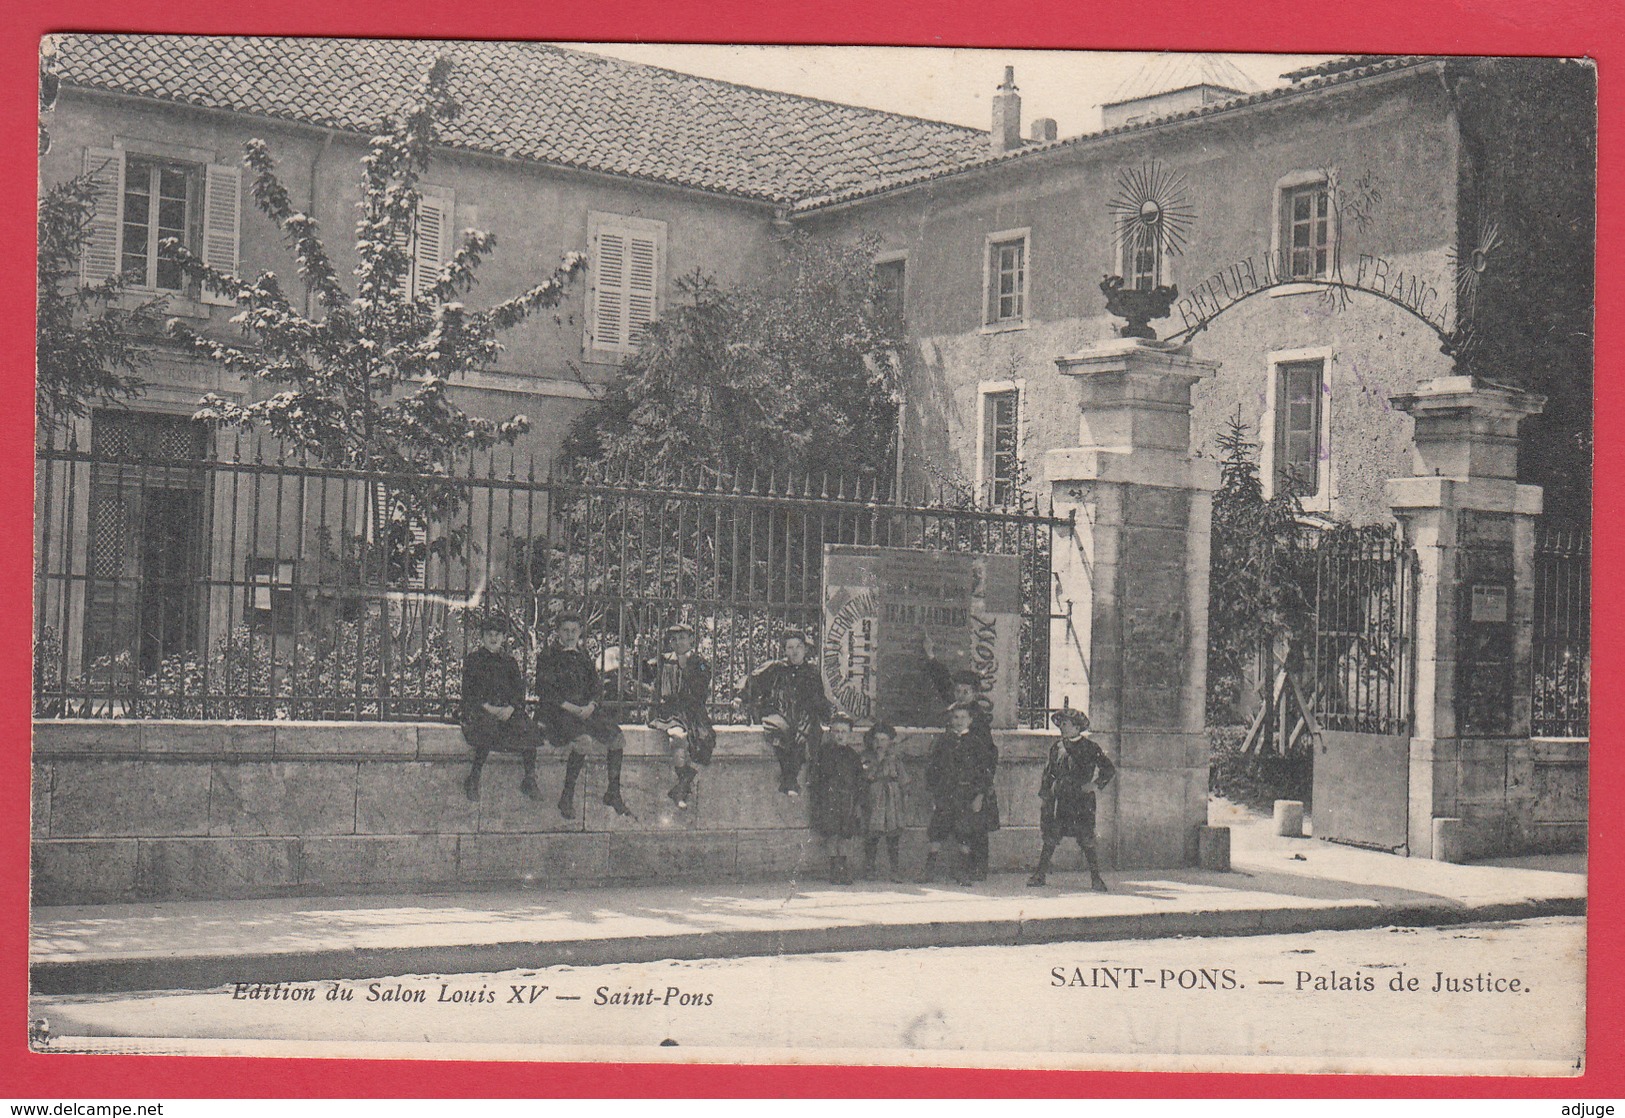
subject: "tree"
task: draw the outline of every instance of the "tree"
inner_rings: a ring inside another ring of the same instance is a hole
[[[1238,409],[1216,441],[1221,452],[1221,482],[1212,506],[1207,704],[1211,722],[1228,722],[1230,713],[1243,699],[1248,680],[1257,680],[1265,715],[1258,724],[1268,733],[1276,697],[1277,649],[1293,649],[1293,637],[1302,632],[1309,609],[1304,590],[1304,572],[1314,559],[1302,529],[1299,487],[1287,477],[1273,497],[1265,497],[1256,459],[1257,444],[1251,441]]]
[[[498,421],[466,415],[447,396],[452,377],[495,361],[502,348],[497,336],[544,308],[556,307],[584,261],[580,254],[568,253],[551,275],[524,292],[484,310],[470,310],[461,300],[475,286],[479,267],[497,245],[494,235],[469,229],[449,262],[433,277],[412,276],[420,197],[418,182],[428,167],[440,128],[455,119],[459,109],[447,90],[453,64],[443,56],[432,65],[419,100],[398,123],[386,117],[362,161],[361,216],[355,228],[356,292],[345,291],[312,217],[295,209],[264,140],[252,139],[244,146],[255,206],[282,231],[296,258],[300,277],[321,311],[309,318],[289,301],[273,271],[248,280],[219,273],[172,240],[164,244],[198,282],[235,300],[245,340],[237,344],[198,336],[180,323],[170,323],[170,332],[213,361],[278,390],[242,405],[212,394],[205,397],[197,417],[246,429],[262,426],[289,447],[327,466],[391,473],[391,493],[401,512],[393,520],[423,526],[448,518],[461,502],[460,490],[443,482],[474,452],[513,442],[529,427],[525,415]]]
[[[36,412],[39,425],[49,431],[88,413],[96,404],[114,404],[139,394],[145,386],[139,372],[147,363],[147,355],[135,339],[155,326],[156,301],[126,308],[123,276],[116,274],[95,285],[84,285],[80,279],[80,262],[99,200],[92,176],[83,174],[46,190],[39,203],[36,323]]]
[[[895,357],[899,326],[885,308],[874,272],[875,241],[837,242],[792,233],[780,242],[784,259],[773,282],[730,290],[697,273],[677,281],[684,302],[647,330],[642,345],[600,402],[577,420],[566,443],[566,455],[576,466],[630,462],[666,475],[700,467],[740,471],[885,475],[891,461],[898,402]]]

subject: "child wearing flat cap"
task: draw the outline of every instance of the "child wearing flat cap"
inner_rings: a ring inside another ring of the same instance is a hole
[[[1108,890],[1100,872],[1095,840],[1095,789],[1104,788],[1115,776],[1115,767],[1099,746],[1086,735],[1090,720],[1083,711],[1065,706],[1052,715],[1061,736],[1052,747],[1040,784],[1042,849],[1039,864],[1027,883],[1031,888],[1044,886],[1054,852],[1063,838],[1072,837],[1079,843],[1090,871],[1092,889],[1100,893]]]

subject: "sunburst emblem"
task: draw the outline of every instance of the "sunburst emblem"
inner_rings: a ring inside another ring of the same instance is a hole
[[[1489,216],[1480,221],[1477,237],[1471,240],[1471,249],[1464,246],[1453,246],[1448,253],[1448,261],[1455,274],[1454,282],[1459,318],[1470,319],[1475,310],[1482,277],[1489,267],[1490,258],[1503,242],[1498,222]]]
[[[1186,235],[1196,215],[1186,201],[1186,179],[1182,173],[1166,170],[1157,160],[1120,171],[1117,181],[1117,193],[1108,203],[1108,209],[1114,216],[1114,242],[1123,249],[1127,259],[1146,251],[1179,255],[1187,243]]]

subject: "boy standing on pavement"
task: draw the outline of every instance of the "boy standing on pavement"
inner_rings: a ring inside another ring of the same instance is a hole
[[[850,885],[854,883],[852,860],[856,839],[864,831],[867,788],[860,749],[861,741],[854,733],[850,717],[839,711],[831,716],[828,734],[824,736],[810,766],[811,816],[814,831],[823,838],[829,860],[831,883]]]
[[[650,725],[666,733],[676,781],[668,796],[679,809],[686,809],[694,797],[698,770],[710,763],[716,738],[708,707],[711,674],[709,665],[695,650],[695,631],[686,624],[674,624],[665,631],[671,649],[650,664],[655,673],[655,695],[650,714]]]
[[[947,705],[960,704],[969,706],[972,712],[972,732],[985,739],[984,746],[997,763],[997,745],[992,732],[992,702],[982,693],[980,676],[968,669],[952,670],[935,656],[934,643],[928,630],[923,637],[927,674],[940,699]],[[989,787],[982,813],[984,826],[978,829],[971,839],[970,875],[976,882],[987,879],[989,865],[989,833],[1000,828],[1000,814],[996,788]]]
[[[1062,736],[1053,746],[1040,785],[1042,850],[1039,864],[1027,883],[1030,887],[1043,887],[1053,854],[1063,838],[1074,837],[1082,849],[1091,874],[1091,889],[1101,893],[1109,889],[1100,873],[1095,841],[1095,789],[1106,787],[1115,775],[1115,767],[1098,745],[1085,735],[1090,722],[1083,711],[1064,706],[1052,716]]]
[[[927,764],[927,785],[934,802],[928,829],[928,852],[920,883],[933,881],[943,842],[953,841],[959,854],[954,880],[961,885],[975,884],[972,856],[976,836],[986,834],[988,819],[986,812],[997,762],[990,740],[973,730],[973,706],[955,703],[949,710],[949,727],[935,741]]]
[[[592,659],[580,646],[583,630],[582,618],[569,612],[556,619],[555,641],[538,656],[536,683],[540,715],[554,741],[569,748],[563,787],[557,807],[566,818],[573,817],[575,788],[589,750],[603,749],[607,766],[607,788],[601,801],[622,816],[631,814],[621,797],[621,780],[624,752],[624,737],[618,724],[601,710],[602,679]]]
[[[474,752],[472,767],[463,785],[466,798],[479,799],[482,770],[491,751],[519,753],[525,770],[520,790],[532,800],[541,798],[535,777],[536,749],[546,741],[540,727],[525,715],[526,689],[520,667],[504,648],[508,624],[498,615],[486,612],[477,620],[479,647],[468,654],[463,664],[461,726],[464,737]]]
[[[809,756],[815,755],[820,743],[823,721],[831,712],[819,667],[809,659],[809,643],[804,633],[792,630],[783,635],[784,658],[761,666],[747,678],[737,703],[746,707],[753,719],[760,718],[764,733],[778,759],[780,770],[779,792],[791,797],[799,796],[799,772]]]

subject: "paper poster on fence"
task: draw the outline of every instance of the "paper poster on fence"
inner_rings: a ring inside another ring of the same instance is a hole
[[[1020,668],[1020,570],[1015,556],[840,545],[825,546],[822,663],[827,689],[836,704],[860,721],[883,720],[899,725],[932,725],[941,721],[945,704],[932,681],[928,660],[934,659],[951,672],[974,671],[981,694],[992,703],[994,726],[1008,727],[1016,724]]]

